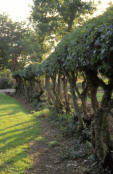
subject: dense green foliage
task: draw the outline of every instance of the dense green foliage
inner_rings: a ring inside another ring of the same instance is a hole
[[[25,23],[19,22],[14,22],[7,16],[3,14],[4,15],[0,15],[0,69],[4,70],[5,69],[9,69],[14,72],[15,71],[22,69],[27,65],[32,62],[40,61],[41,57],[39,54],[40,50],[41,50],[37,35],[36,35],[34,31],[32,31],[29,27],[25,27]]]
[[[113,23],[112,18],[113,13],[112,12],[112,7],[110,10],[103,15],[96,18],[92,19],[89,21],[84,25],[79,27],[74,31],[63,38],[61,42],[59,43],[55,49],[54,53],[53,53],[41,64],[33,64],[29,66],[24,70],[16,73],[15,75],[19,73],[21,77],[35,76],[39,76],[49,74],[53,75],[54,73],[58,73],[59,71],[64,74],[64,71],[81,71],[85,69],[86,68],[95,70],[107,76],[113,75],[112,74],[112,69],[113,63],[112,58],[113,50],[112,39],[113,41],[112,31],[112,27]]]
[[[36,32],[39,37],[40,42],[42,50],[42,61],[44,57],[43,55],[46,53],[50,52],[54,47],[57,42],[67,33],[73,30],[78,23],[82,23],[83,21],[83,14],[90,13],[94,10],[94,6],[92,2],[87,2],[79,0],[56,0],[58,1],[52,0],[53,1],[47,0],[36,0],[32,1],[34,2],[32,9],[31,17],[30,18],[33,24],[33,26]]]
[[[0,68],[8,68],[14,70],[12,71],[18,70],[17,66],[18,68],[19,63],[17,63],[18,59],[22,54],[24,47],[25,47],[24,36],[26,32],[26,28],[25,30],[22,23],[15,22],[15,23],[10,20],[6,15],[0,15],[0,65],[1,63]]]

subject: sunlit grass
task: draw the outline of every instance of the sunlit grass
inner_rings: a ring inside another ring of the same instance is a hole
[[[26,110],[14,99],[11,97],[1,94],[0,95],[0,174],[24,174],[27,168],[29,168],[32,163],[32,162],[29,158],[28,152],[29,148],[29,144],[31,141],[36,139],[37,141],[44,138],[39,138],[41,137],[40,132],[40,124],[37,118],[36,118],[30,114],[28,114]]]
[[[103,96],[103,92],[100,92],[100,90],[97,94],[97,99],[100,103],[101,101]],[[87,100],[90,104],[91,101],[91,98],[88,97]]]
[[[33,115],[37,117],[38,117],[41,116],[39,117],[49,118],[49,117],[51,113],[51,111],[47,108],[37,112],[34,111]]]

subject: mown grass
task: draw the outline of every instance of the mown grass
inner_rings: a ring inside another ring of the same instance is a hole
[[[26,110],[13,98],[3,94],[0,94],[0,174],[23,174],[27,171],[25,170],[30,167],[32,163],[32,161],[29,157],[28,153],[29,147],[29,143],[33,140],[40,140],[40,123],[37,118],[36,118],[30,114],[28,114]]]
[[[37,112],[34,111],[33,116],[38,117],[49,118],[51,114],[51,111],[47,108],[42,110],[41,110]]]

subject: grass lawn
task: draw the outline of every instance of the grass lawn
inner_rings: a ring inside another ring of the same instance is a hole
[[[40,135],[40,125],[39,121],[35,117],[30,114],[28,114],[26,110],[13,98],[3,94],[0,94],[0,174],[24,174],[27,168],[31,167],[32,162],[29,158],[28,152],[29,148],[29,143],[33,140],[37,140]]]
[[[98,91],[97,96],[98,101],[100,102],[101,101],[103,96],[103,92]],[[88,102],[91,102],[91,100],[88,96]]]

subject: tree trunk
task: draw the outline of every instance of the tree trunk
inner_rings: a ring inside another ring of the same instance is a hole
[[[28,93],[26,83],[26,79],[24,82],[24,87],[25,97],[27,98],[28,97]]]
[[[75,82],[73,78],[72,79],[71,75],[67,74],[67,75],[69,82],[72,96],[73,102],[75,113],[75,118],[77,115],[79,123],[80,124],[79,128],[81,131],[84,127],[84,125],[80,110],[77,102],[77,97],[75,91]],[[76,121],[76,118],[75,119]]]
[[[37,102],[41,100],[40,98],[44,92],[42,85],[42,81],[40,80],[34,79],[34,89],[36,94]],[[36,84],[35,85],[35,83],[36,83]],[[37,90],[37,88],[38,88],[38,89]]]
[[[93,86],[93,87],[90,88],[90,91],[91,103],[93,110],[94,113],[97,112],[99,105],[97,98],[97,90],[98,88]]]
[[[84,117],[84,119],[88,120],[89,119],[87,111],[87,101],[88,89],[88,85],[84,86],[83,85],[83,90],[81,94],[81,103],[82,101],[81,108],[81,112],[83,113]]]
[[[110,90],[106,90],[104,93],[104,95],[102,101],[101,106],[98,110],[95,115],[95,141],[96,155],[98,159],[106,169],[107,166],[113,173],[113,167],[112,162],[113,164],[113,158],[111,154],[112,146],[109,129],[107,128],[109,127],[108,122],[108,118],[110,107],[109,108],[109,103],[111,99],[111,97],[112,91]]]
[[[59,73],[58,78],[58,95],[62,101],[63,98],[62,87],[62,77]]]
[[[56,110],[57,108],[57,112],[62,112],[63,111],[63,107],[60,96],[58,94],[59,91],[58,90],[56,80],[56,76],[54,77],[52,77],[53,87],[53,92],[55,96],[56,100],[55,102],[57,107]],[[61,92],[61,91],[60,90],[60,92]]]
[[[63,84],[64,95],[65,103],[65,108],[67,113],[70,112],[69,100],[68,95],[68,82],[65,76],[62,78]]]
[[[47,99],[50,105],[51,104],[53,103],[54,105],[56,103],[56,99],[53,93],[50,88],[50,77],[46,76],[45,79],[45,88],[47,92]]]

